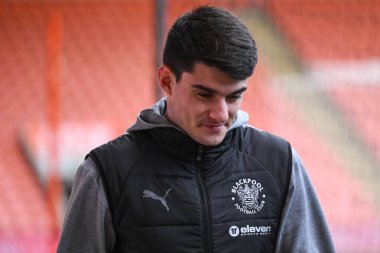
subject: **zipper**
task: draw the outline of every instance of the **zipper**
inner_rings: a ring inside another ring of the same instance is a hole
[[[212,228],[211,223],[210,205],[209,198],[205,184],[205,181],[204,176],[202,171],[203,167],[202,163],[202,159],[204,151],[204,147],[203,146],[199,146],[197,158],[197,183],[200,195],[201,202],[202,220],[202,227],[204,252],[209,253],[213,252],[212,249],[212,243],[211,232]]]
[[[204,150],[204,147],[203,146],[199,146],[198,151],[197,158],[196,159],[199,164],[201,162]]]

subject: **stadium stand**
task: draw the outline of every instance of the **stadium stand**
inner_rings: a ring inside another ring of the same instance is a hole
[[[266,5],[267,10],[274,19],[276,24],[296,49],[304,60],[309,60],[314,61],[320,59],[342,59],[346,60],[355,59],[364,59],[380,57],[380,35],[377,31],[379,26],[380,18],[380,2],[372,0],[357,1],[353,0],[331,0],[333,1],[317,0],[310,1],[304,0],[284,0],[280,1],[270,0]]]
[[[378,106],[378,99],[380,96],[380,88],[377,86],[361,84],[345,85],[336,85],[330,88],[329,94],[342,110],[347,119],[357,130],[357,134],[361,136],[374,153],[380,164],[380,136],[378,133],[378,127],[380,124],[380,109]]]
[[[60,146],[58,156],[60,170],[70,175],[60,175],[66,180],[71,179],[84,155],[92,148],[122,133],[134,120],[139,110],[150,105],[156,100],[155,83],[154,0],[100,1],[96,0],[60,1],[53,3],[49,0],[29,1],[15,0],[0,2],[0,57],[2,64],[0,71],[0,120],[1,124],[0,139],[0,171],[3,175],[0,181],[0,252],[25,253],[53,253],[58,234],[56,218],[49,204],[46,192],[50,150],[48,144],[51,134],[47,115],[50,108],[46,84],[49,54],[46,49],[49,22],[53,13],[58,13],[62,20],[62,36],[59,66],[60,78],[58,112],[59,125],[55,133]],[[377,99],[380,95],[377,86],[363,82],[348,83],[336,82],[327,76],[324,83],[308,81],[300,85],[323,91],[318,94],[314,92],[304,100],[314,97],[319,103],[302,104],[292,89],[301,87],[278,83],[278,76],[308,75],[315,70],[317,76],[328,68],[331,61],[345,66],[346,60],[363,62],[380,58],[380,36],[377,31],[380,24],[380,2],[375,0],[312,0],[272,0],[268,1],[226,0],[216,4],[241,12],[244,8],[244,15],[257,34],[260,49],[259,64],[246,95],[243,108],[251,114],[250,124],[287,138],[300,154],[308,170],[326,214],[338,252],[380,252],[380,225],[379,204],[372,196],[379,191],[366,188],[367,182],[347,169],[352,160],[344,161],[333,146],[337,139],[315,127],[317,122],[327,122],[326,115],[319,119],[310,109],[329,110],[330,118],[345,118],[336,126],[353,129],[355,140],[343,142],[357,145],[356,138],[364,142],[363,152],[371,151],[375,157],[380,158],[380,140],[377,133],[379,123]],[[208,3],[202,0],[171,0],[166,9],[166,27],[170,26],[176,17],[193,6]],[[358,173],[371,175],[366,168],[359,168]],[[274,34],[278,35],[271,42],[268,38]],[[297,95],[306,91],[301,89]],[[302,62],[301,67],[295,61]],[[267,16],[261,13],[264,9]]]
[[[154,60],[155,47],[154,34],[154,0],[138,0],[110,2],[104,1],[59,1],[55,3],[43,0],[35,2],[17,1],[5,1],[0,3],[0,56],[2,63],[0,70],[0,87],[3,92],[0,101],[1,143],[0,152],[2,179],[0,183],[0,252],[35,253],[53,252],[58,234],[57,222],[48,202],[46,189],[50,183],[46,181],[49,162],[49,138],[55,135],[60,146],[58,157],[61,172],[69,170],[71,182],[78,165],[90,149],[122,133],[135,119],[139,110],[151,105],[156,99],[155,88],[156,83]],[[51,17],[58,13],[62,22],[58,69],[53,69],[59,74],[58,108],[50,108],[46,73],[49,69],[49,53],[47,49],[48,29]],[[47,115],[49,110],[57,110],[58,128],[51,132]],[[183,1],[179,8],[181,12],[206,1]],[[170,10],[172,19],[179,14]],[[75,162],[66,160],[72,158]]]
[[[88,140],[77,137],[82,133],[94,131],[101,124],[105,124],[113,130],[96,143],[91,142],[94,147],[122,133],[135,119],[140,108],[150,106],[155,100],[154,88],[155,82],[154,72],[153,5],[148,1],[127,1],[123,3],[112,4],[104,2],[67,4],[63,3],[56,5],[45,2],[36,3],[4,2],[0,3],[0,29],[2,33],[0,41],[0,56],[2,63],[0,70],[0,82],[2,93],[0,101],[1,143],[0,152],[2,180],[0,182],[0,252],[34,252],[38,253],[51,252],[56,243],[58,232],[55,226],[54,216],[50,211],[45,190],[46,182],[41,182],[32,169],[38,169],[42,162],[34,156],[25,157],[20,146],[20,140],[27,154],[38,154],[40,148],[45,145],[47,117],[46,65],[48,56],[46,51],[47,29],[52,11],[61,13],[63,21],[63,37],[60,67],[61,81],[58,113],[60,124],[58,131],[61,139],[69,139],[77,146],[85,146],[88,152]],[[90,138],[99,135],[99,131],[86,137]],[[85,153],[80,153],[80,160],[84,158]],[[71,170],[75,172],[79,162]]]
[[[295,145],[301,147],[300,152],[306,163],[311,165],[309,169],[326,211],[336,244],[338,252],[379,252],[380,242],[376,238],[380,235],[378,191],[379,169],[379,148],[380,142],[377,132],[379,122],[376,101],[379,95],[379,77],[380,39],[377,30],[380,24],[380,3],[376,1],[323,1],[285,0],[283,1],[268,1],[264,7],[273,20],[277,31],[285,38],[284,42],[300,59],[304,67],[299,71],[305,83],[298,85],[276,86],[277,90],[284,90],[287,98],[299,115],[303,109],[310,116],[302,116],[303,120],[312,124],[313,131],[302,138],[294,135]],[[283,124],[280,120],[281,125],[296,127],[297,136],[302,134],[308,126],[297,127],[292,123]],[[319,147],[303,154],[303,145],[311,145]],[[333,124],[339,126],[340,134],[334,136]],[[292,114],[282,112],[276,116]],[[320,188],[319,182],[326,182]],[[314,170],[313,166],[319,166],[318,170]],[[350,149],[347,153],[339,151]],[[293,83],[298,78],[292,78]],[[288,136],[285,131],[282,136]]]
[[[269,77],[273,75],[265,64],[259,63],[255,74],[250,83],[242,106],[251,116],[250,123],[257,127],[274,133],[287,139],[300,155],[315,187],[331,229],[334,241],[339,252],[377,252],[379,248],[377,237],[380,233],[380,228],[377,223],[373,222],[377,220],[378,214],[377,207],[372,198],[363,193],[367,191],[359,180],[347,171],[341,161],[335,156],[329,144],[323,140],[322,136],[301,117],[296,103],[290,99],[284,90],[276,86]]]
[[[376,97],[379,93],[380,75],[378,70],[380,65],[380,37],[376,31],[380,24],[380,3],[376,1],[343,1],[335,0],[328,4],[322,0],[313,1],[291,0],[281,1],[281,3],[272,0],[266,7],[268,12],[272,16],[276,25],[296,50],[304,63],[319,81],[319,87],[326,95],[328,99],[338,107],[352,129],[368,147],[371,153],[379,160],[379,147],[380,143],[377,137],[375,128],[379,123],[376,114]]]

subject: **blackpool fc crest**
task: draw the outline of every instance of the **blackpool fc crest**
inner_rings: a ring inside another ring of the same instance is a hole
[[[246,214],[254,214],[260,211],[264,207],[265,203],[265,195],[263,192],[264,188],[260,183],[253,179],[249,178],[242,178],[236,181],[231,190],[234,195],[231,199],[235,202],[234,206],[240,211]]]

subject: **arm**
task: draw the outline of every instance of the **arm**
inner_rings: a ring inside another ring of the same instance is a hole
[[[318,252],[329,253],[335,252],[334,246],[328,228],[327,224],[320,205],[310,180],[300,159],[296,152],[293,149],[293,164],[291,180],[288,194],[281,218],[280,225],[276,241],[275,252]]]
[[[112,223],[112,219],[109,211],[102,181],[98,173],[95,163],[89,158],[82,163],[78,170],[74,183],[65,218],[62,232],[57,251],[57,253],[75,253],[79,252],[100,253],[106,253],[111,252],[115,242],[115,234]]]

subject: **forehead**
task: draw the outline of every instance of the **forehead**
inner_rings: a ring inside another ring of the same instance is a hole
[[[216,90],[220,90],[231,91],[236,90],[247,85],[247,80],[237,80],[232,78],[226,74],[222,71],[214,67],[211,67],[202,63],[196,63],[192,72],[183,72],[182,77],[180,83],[186,83],[186,85],[200,85]]]

